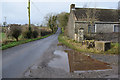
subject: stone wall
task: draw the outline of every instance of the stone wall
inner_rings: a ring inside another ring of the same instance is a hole
[[[91,33],[110,33],[114,32],[114,25],[118,25],[119,24],[107,23],[106,24],[104,23],[105,24],[97,23],[96,23],[94,28],[94,26],[89,28],[91,28]],[[75,22],[75,33],[77,33],[78,29],[83,28],[84,28],[84,33],[88,33],[88,27],[87,23],[83,22],[84,23],[80,22]]]
[[[71,12],[69,16],[68,25],[67,23],[68,34],[67,34],[69,38],[75,39],[75,25],[74,20],[75,22],[74,17],[74,15],[72,11]]]
[[[88,27],[86,23],[80,23],[76,22],[75,25],[75,33],[77,34],[79,29],[82,28],[84,28],[84,33],[85,35],[88,31]]]
[[[107,41],[118,42],[118,41],[120,38],[120,33],[97,33],[94,37],[95,41],[96,40],[102,41],[100,40]]]
[[[94,25],[96,26],[96,33],[110,33],[114,31],[114,27],[113,29],[114,24],[98,24]]]

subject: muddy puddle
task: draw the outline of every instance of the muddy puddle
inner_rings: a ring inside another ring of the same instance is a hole
[[[69,72],[69,63],[68,54],[65,52],[60,50],[56,50],[55,52],[54,50],[54,54],[57,56],[47,64],[51,67],[52,67],[61,69],[67,72]]]
[[[92,59],[91,57],[80,53],[73,50],[67,50],[63,51],[59,50],[56,50],[54,53],[57,57],[50,61],[50,63],[48,64],[50,67],[59,68],[65,70],[67,72],[82,72],[89,71],[87,72],[91,71],[95,71],[94,70],[98,71],[102,71],[111,70],[112,69],[109,64],[101,61],[95,60],[97,59]]]

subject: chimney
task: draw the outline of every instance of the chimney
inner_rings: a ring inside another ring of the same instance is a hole
[[[71,4],[70,7],[70,11],[75,10],[75,4]]]

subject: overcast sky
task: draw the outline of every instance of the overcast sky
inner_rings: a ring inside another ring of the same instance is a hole
[[[71,3],[75,3],[76,7],[83,7],[83,5],[88,4],[88,7],[106,8],[109,9],[117,9],[118,3],[119,0],[109,0],[109,3],[108,0],[104,0],[104,3],[103,1],[101,2],[99,1],[95,2],[92,0],[93,1],[87,0],[84,1],[86,2],[80,1],[82,0],[78,1],[78,0],[75,2],[72,0],[68,2],[67,0],[62,1],[60,2],[56,2],[53,0],[49,1],[49,2],[46,0],[44,2],[39,0],[38,1],[34,0],[31,0],[31,23],[34,24],[43,24],[44,17],[49,13],[55,13],[57,14],[63,12],[69,12],[69,7]],[[8,24],[10,23],[11,24],[17,23],[20,24],[24,24],[28,23],[28,13],[27,8],[28,4],[27,1],[29,0],[26,0],[26,2],[22,0],[18,0],[18,2],[13,1],[15,0],[8,1],[10,0],[5,0],[1,2],[0,3],[0,17],[3,17],[1,18],[0,18],[0,22],[1,24],[4,20],[5,21],[4,17],[6,17],[6,20]]]

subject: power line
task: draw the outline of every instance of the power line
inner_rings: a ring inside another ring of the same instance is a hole
[[[43,15],[39,8],[35,5],[35,3],[31,1],[31,2],[33,6],[39,14]],[[41,20],[41,17],[40,18]]]
[[[37,10],[37,11],[41,13],[39,8],[34,4],[35,3],[31,1],[31,2],[33,5]]]

